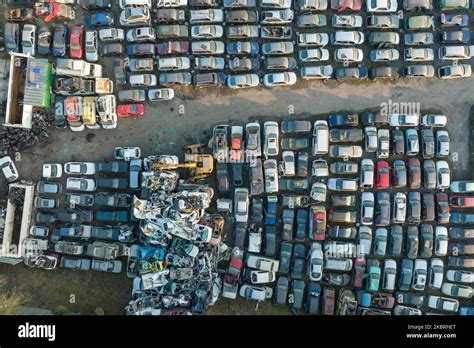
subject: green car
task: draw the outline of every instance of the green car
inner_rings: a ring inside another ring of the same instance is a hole
[[[468,9],[469,7],[469,0],[439,0],[439,6],[441,10],[447,10],[464,9]]]
[[[284,178],[286,179],[280,179],[279,182],[279,189],[282,190],[305,190],[309,188],[309,183],[308,179],[288,179]]]
[[[405,23],[405,29],[410,30],[430,29],[434,30],[434,18],[433,16],[425,15],[419,15],[417,16],[413,16],[406,18]]]
[[[366,278],[366,285],[365,290],[369,291],[370,292],[378,292],[379,288],[381,271],[380,267],[376,266],[369,266],[368,271],[369,272],[363,276]]]

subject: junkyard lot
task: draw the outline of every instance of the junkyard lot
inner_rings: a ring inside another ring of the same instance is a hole
[[[444,110],[449,119],[448,124],[452,151],[457,153],[458,161],[452,161],[452,179],[469,178],[468,152],[469,140],[469,110],[474,101],[471,78],[457,81],[407,81],[394,85],[388,83],[338,84],[333,83],[306,85],[290,89],[258,89],[233,93],[226,90],[187,90],[187,98],[178,98],[170,102],[146,107],[145,117],[119,120],[119,128],[114,131],[99,131],[93,130],[79,133],[52,129],[49,143],[45,146],[38,146],[23,152],[17,164],[22,178],[40,179],[41,165],[46,162],[64,162],[74,160],[99,161],[111,159],[114,146],[140,146],[145,155],[160,153],[180,154],[182,145],[207,141],[213,125],[220,122],[232,124],[243,124],[256,118],[260,120],[287,117],[295,118],[346,110],[355,111],[379,107],[390,100],[394,103],[420,103],[421,110]],[[97,307],[103,308],[106,314],[121,314],[131,295],[131,280],[122,275],[105,274],[94,272],[73,272],[61,269],[50,272],[28,269],[24,266],[12,266],[0,265],[0,272],[9,275],[9,287],[17,286],[27,294],[28,305],[43,307],[51,309],[61,305],[84,314],[92,314]],[[290,313],[289,307],[276,307],[267,302],[261,305],[258,312],[254,312],[255,302],[221,300],[207,312],[213,314],[279,314]],[[76,304],[70,304],[70,294],[75,294]]]

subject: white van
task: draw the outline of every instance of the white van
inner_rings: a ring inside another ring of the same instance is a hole
[[[440,48],[439,49],[439,59],[444,60],[452,60],[469,59],[471,58],[471,54],[469,46],[445,46]]]
[[[152,6],[152,1],[150,0],[119,0],[119,5],[122,10],[125,9],[132,7],[141,7],[145,6],[151,8]]]
[[[318,120],[314,122],[313,130],[312,149],[312,155],[327,154],[329,146],[329,132],[328,125],[327,121],[322,120]]]

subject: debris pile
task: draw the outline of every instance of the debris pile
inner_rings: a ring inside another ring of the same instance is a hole
[[[220,289],[220,279],[217,272],[217,266],[221,244],[224,219],[219,215],[214,215],[207,212],[214,194],[213,189],[205,185],[191,182],[178,181],[178,174],[174,171],[156,171],[147,176],[147,190],[146,198],[134,198],[134,216],[140,220],[140,245],[130,251],[128,265],[128,276],[135,276],[133,284],[132,299],[126,309],[128,315],[181,315],[202,314],[208,306],[214,304],[220,291],[213,292],[214,288]]]
[[[8,152],[16,152],[32,146],[39,142],[46,142],[48,138],[48,129],[50,125],[50,121],[47,112],[42,110],[38,110],[33,114],[32,121],[32,128],[30,129],[13,127],[2,127],[0,130],[1,145],[1,150]]]

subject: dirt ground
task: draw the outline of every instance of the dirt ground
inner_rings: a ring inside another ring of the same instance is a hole
[[[453,152],[457,153],[457,161],[453,157],[452,179],[471,178],[468,161],[469,129],[469,111],[474,102],[471,78],[457,81],[406,81],[395,84],[377,82],[358,84],[301,84],[295,88],[257,89],[233,92],[224,89],[217,91],[199,90],[181,98],[179,92],[173,101],[146,107],[145,117],[133,119],[120,119],[119,127],[115,131],[93,130],[77,133],[52,128],[49,143],[23,151],[17,165],[22,179],[40,179],[41,165],[46,162],[87,161],[111,160],[114,146],[140,146],[144,155],[163,153],[179,154],[182,146],[193,143],[206,141],[215,123],[242,124],[256,118],[261,120],[288,117],[294,118],[340,111],[359,111],[378,107],[385,102],[420,103],[421,110],[442,110],[449,118],[448,124]],[[64,305],[69,311],[91,314],[100,306],[106,314],[121,314],[131,295],[131,280],[124,275],[105,274],[94,272],[75,272],[59,269],[52,272],[30,269],[22,265],[16,266],[0,265],[0,273],[8,277],[7,289],[17,288],[25,292],[25,305],[53,309]],[[254,303],[243,301],[220,300],[208,314],[290,314],[290,309],[263,303],[256,312]],[[75,303],[70,303],[71,294],[75,295]]]

